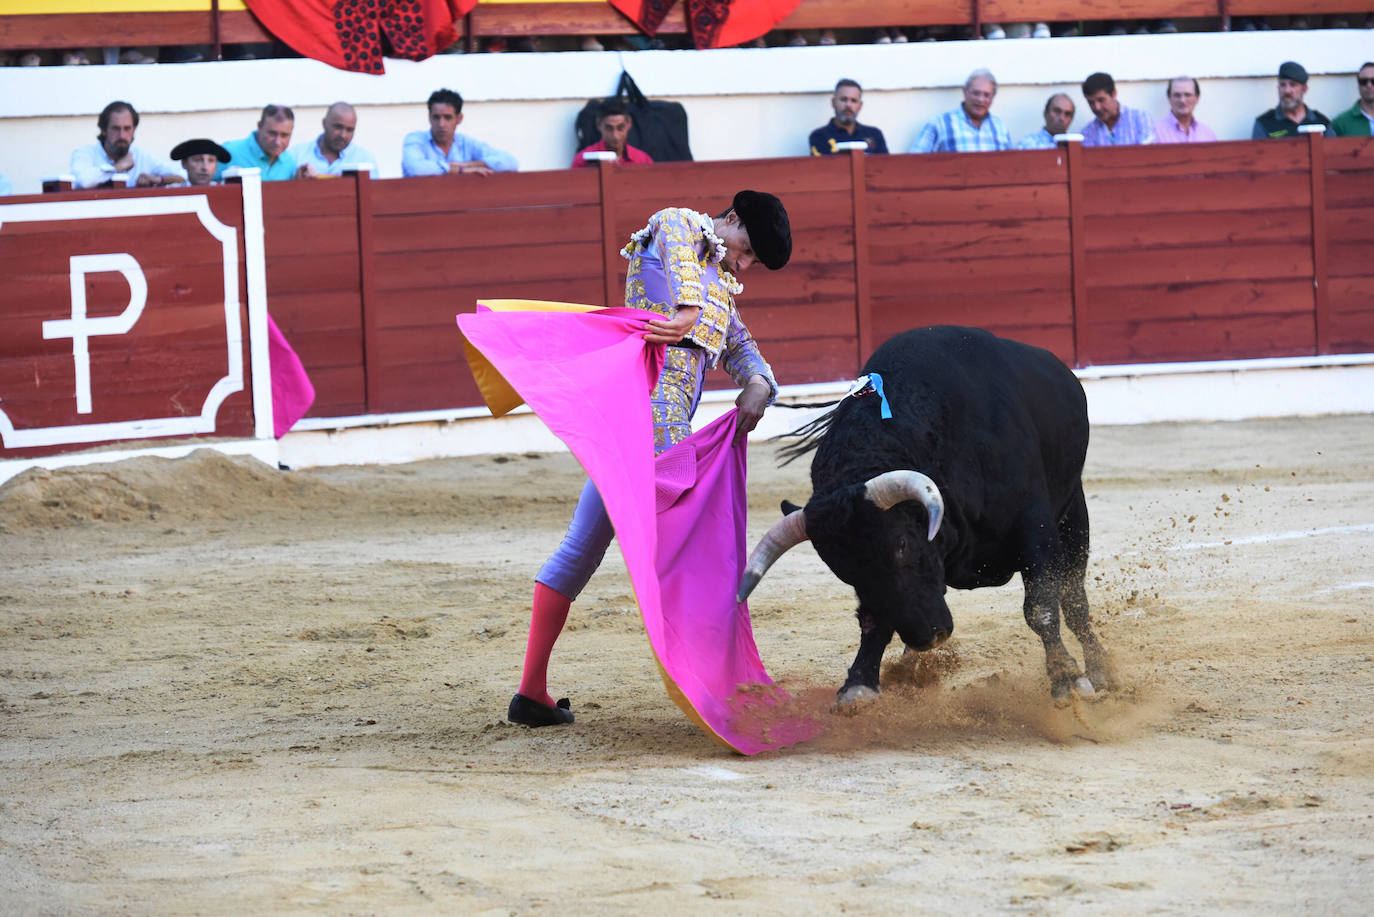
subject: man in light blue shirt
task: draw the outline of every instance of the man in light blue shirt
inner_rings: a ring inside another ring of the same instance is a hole
[[[1016,149],[1051,149],[1057,147],[1053,137],[1067,132],[1072,123],[1076,109],[1072,98],[1064,93],[1056,93],[1049,98],[1044,110],[1044,118],[1045,126],[1037,132],[1021,139],[1016,145]]]
[[[128,175],[129,186],[152,187],[185,183],[186,177],[175,164],[132,145],[140,117],[132,105],[122,100],[107,104],[98,117],[98,142],[75,149],[69,161],[75,188],[94,188],[108,181],[116,174]]]
[[[366,163],[372,166],[370,176],[376,178],[376,160],[370,153],[353,142],[357,120],[356,111],[348,102],[339,101],[330,106],[322,121],[323,133],[312,142],[295,146],[290,151],[298,166],[300,177],[311,177],[343,174],[346,166]]]
[[[964,86],[964,101],[958,108],[938,115],[923,126],[911,148],[911,153],[993,151],[1012,149],[1012,143],[1009,132],[1001,120],[990,113],[990,107],[995,96],[997,85],[993,74],[986,69],[979,69],[970,74]]]
[[[297,167],[294,157],[287,151],[294,126],[294,113],[288,106],[269,104],[264,109],[255,131],[242,139],[223,142],[222,147],[230,153],[232,165],[238,168],[258,168],[263,181],[289,180],[296,177]],[[225,166],[221,165],[214,176],[216,181],[222,180]]]
[[[458,93],[447,89],[440,89],[433,92],[427,101],[430,125],[430,130],[412,132],[405,137],[402,160],[403,175],[408,176],[459,173],[489,174],[495,172],[518,170],[518,162],[513,155],[456,132],[456,128],[462,121],[462,98]]]

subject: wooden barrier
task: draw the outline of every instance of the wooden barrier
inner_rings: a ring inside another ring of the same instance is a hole
[[[1306,140],[975,154],[816,157],[779,161],[679,163],[538,173],[366,182],[373,209],[348,212],[350,182],[267,184],[269,302],[317,381],[316,416],[434,410],[478,404],[451,328],[453,316],[483,297],[526,297],[599,303],[619,301],[626,266],[616,250],[652,211],[672,200],[721,211],[739,187],[769,188],[787,201],[797,243],[791,265],[778,273],[755,267],[745,275],[741,309],[782,381],[796,383],[850,378],[874,346],[904,328],[935,323],[973,324],[1048,348],[1074,366],[1374,351],[1374,140]],[[299,248],[304,226],[333,239],[315,260]],[[373,249],[349,261],[360,227],[368,225]],[[376,279],[366,307],[359,277],[368,272]]]
[[[1295,14],[1364,13],[1368,4],[1361,0],[1210,0],[926,0],[802,0],[796,10],[778,26],[779,30],[870,28],[888,26],[973,25],[990,22],[1060,22],[1202,18],[1216,17],[1222,30],[1229,28],[1229,17]],[[210,45],[217,58],[221,44],[271,41],[272,35],[245,9],[221,9],[207,1],[205,12],[36,13],[0,15],[0,49],[16,50],[151,45]],[[626,35],[639,33],[634,23],[606,2],[482,2],[459,23],[459,32],[470,47],[482,36]],[[682,35],[688,31],[685,1],[672,9],[660,27],[659,34]]]
[[[974,325],[1045,347],[1073,367],[1374,352],[1374,139],[1312,136],[1297,140],[1013,152],[683,163],[479,176],[266,183],[263,187],[267,303],[316,384],[313,418],[447,411],[481,404],[464,362],[454,316],[486,297],[620,303],[626,267],[617,249],[659,207],[673,203],[721,212],[740,187],[770,189],[788,204],[795,240],[792,262],[781,272],[755,267],[743,276],[742,314],[783,384],[851,379],[871,349],[902,329],[941,322]],[[55,224],[4,222],[0,204],[0,263],[11,280],[0,292],[0,396],[4,407],[41,420],[55,398],[70,399],[72,342],[42,340],[34,328],[73,314],[66,252],[117,250]],[[131,404],[157,397],[158,349],[172,362],[196,358],[183,336],[214,312],[209,261],[189,222],[184,240],[145,246],[135,221],[128,238],[161,308],[131,356],[103,350],[103,372],[128,356]],[[165,199],[191,191],[67,192],[5,200],[14,203]],[[208,191],[215,217],[242,235],[233,187]],[[117,308],[128,291],[108,275],[88,288],[93,309]],[[225,401],[231,428],[242,430],[250,415],[245,394]],[[712,373],[707,387],[731,387],[727,377]]]
[[[246,260],[244,192],[238,185],[195,190],[87,192],[0,198],[0,271],[7,280],[0,288],[0,459],[47,455],[117,440],[206,435],[247,438],[271,434],[270,411],[258,418],[255,385],[266,378],[266,363],[253,362],[250,305],[260,311],[259,342],[266,348],[266,310],[250,293]]]

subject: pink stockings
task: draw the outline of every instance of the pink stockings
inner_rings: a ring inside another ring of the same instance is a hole
[[[531,700],[552,708],[555,704],[547,690],[547,668],[552,649],[566,621],[571,602],[569,598],[541,583],[536,582],[533,595],[532,614],[523,670],[519,693]]]

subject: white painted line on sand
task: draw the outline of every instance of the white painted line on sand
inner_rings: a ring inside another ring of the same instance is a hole
[[[1368,590],[1374,590],[1374,581],[1365,581],[1363,582],[1353,582],[1338,586],[1329,587],[1318,590],[1313,594],[1319,595],[1328,594],[1345,591]]]

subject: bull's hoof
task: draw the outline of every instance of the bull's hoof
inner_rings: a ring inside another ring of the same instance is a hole
[[[860,706],[874,701],[880,697],[880,690],[862,685],[855,685],[843,689],[837,692],[836,703],[832,708],[833,712],[852,714],[857,712]]]
[[[1063,708],[1070,705],[1074,697],[1084,700],[1091,701],[1101,700],[1102,696],[1089,678],[1083,675],[1077,675],[1058,680],[1052,685],[1051,696],[1056,707]]]

